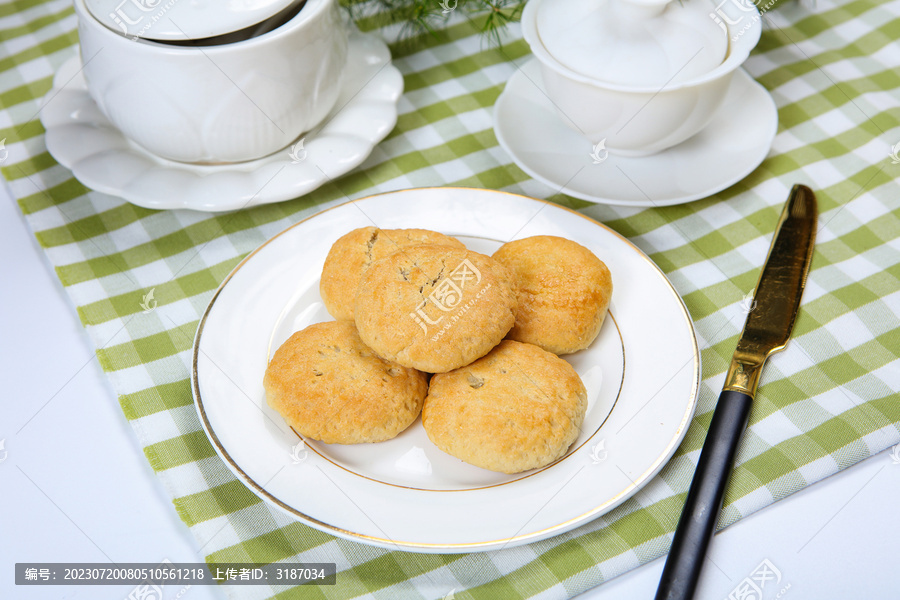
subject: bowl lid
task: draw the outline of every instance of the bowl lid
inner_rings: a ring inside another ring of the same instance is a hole
[[[607,83],[638,86],[660,86],[689,80],[713,70],[725,60],[728,49],[727,32],[714,21],[715,6],[708,0],[543,0],[539,6],[536,19],[540,41],[552,57],[573,71]]]
[[[298,0],[84,0],[89,12],[102,24],[121,35],[159,41],[184,41],[190,39],[206,39],[247,29],[289,10],[296,4]]]

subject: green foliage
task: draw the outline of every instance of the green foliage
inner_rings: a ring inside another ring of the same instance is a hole
[[[351,17],[358,23],[365,22],[368,27],[380,27],[393,24],[401,24],[401,39],[412,37],[425,33],[436,34],[452,12],[459,11],[473,22],[477,23],[485,37],[493,44],[501,46],[501,33],[509,23],[518,21],[526,0],[341,0],[341,4],[349,11]]]

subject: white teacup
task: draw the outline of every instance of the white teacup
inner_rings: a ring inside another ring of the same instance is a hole
[[[75,0],[84,74],[90,94],[106,117],[127,137],[157,156],[189,163],[230,163],[256,159],[280,150],[320,123],[335,105],[347,54],[347,30],[342,22],[336,0],[309,0],[293,19],[273,31],[243,41],[215,46],[179,46],[122,36],[98,21],[87,9],[83,0]]]
[[[537,17],[541,4],[553,0],[529,0],[522,14],[523,36],[540,63],[545,92],[557,108],[563,121],[594,144],[603,143],[608,152],[624,156],[642,156],[656,153],[681,143],[701,131],[712,119],[725,97],[734,74],[758,42],[761,34],[761,20],[758,10],[752,3],[739,0],[730,0],[717,5],[710,1],[709,17],[728,35],[728,50],[723,62],[710,71],[686,81],[665,85],[643,87],[615,84],[591,78],[564,65],[549,52],[541,40]],[[660,2],[647,0],[647,4]]]

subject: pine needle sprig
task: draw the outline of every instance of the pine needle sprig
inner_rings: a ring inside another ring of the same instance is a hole
[[[452,13],[458,11],[478,26],[489,43],[498,46],[502,46],[502,33],[509,24],[519,20],[526,0],[340,0],[353,20],[360,24],[365,24],[365,29],[393,25],[400,25],[400,41],[413,38],[422,34],[437,35]]]

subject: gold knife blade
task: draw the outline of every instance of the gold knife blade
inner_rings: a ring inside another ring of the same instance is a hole
[[[770,355],[784,349],[791,335],[810,267],[815,242],[818,213],[815,195],[808,187],[798,184],[793,187],[776,228],[770,249],[753,296],[753,302],[726,377],[724,390],[740,391],[754,398],[763,364]]]

